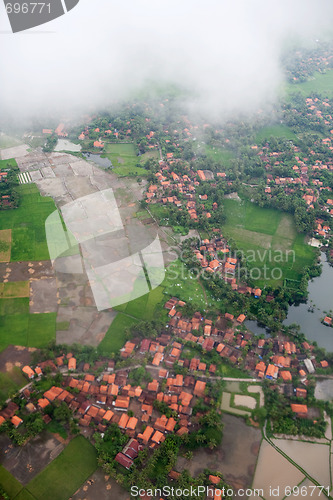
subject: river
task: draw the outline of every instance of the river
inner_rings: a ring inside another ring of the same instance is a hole
[[[312,279],[309,283],[308,288],[309,293],[307,302],[296,306],[291,306],[284,324],[289,325],[293,323],[299,324],[302,331],[309,340],[317,342],[318,346],[325,348],[329,352],[333,352],[333,329],[322,324],[321,321],[331,309],[333,311],[333,267],[328,264],[325,253],[321,253],[322,268],[322,272],[320,276]],[[313,312],[309,312],[309,308],[313,308]]]

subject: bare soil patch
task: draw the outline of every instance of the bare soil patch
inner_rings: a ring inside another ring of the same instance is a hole
[[[24,485],[28,484],[30,480],[40,472],[52,461],[59,455],[64,448],[64,444],[60,442],[48,432],[44,431],[39,435],[29,441],[22,447],[14,446],[10,441],[6,435],[0,435],[0,461],[5,468],[19,481]]]
[[[224,425],[222,442],[220,446],[212,451],[208,449],[201,449],[193,453],[193,459],[189,461],[182,457],[178,459],[176,470],[180,471],[187,467],[192,475],[196,476],[206,468],[218,471],[222,473],[228,483],[232,485],[234,489],[245,488],[251,486],[253,477],[261,439],[261,434],[260,430],[246,425],[243,419],[227,414],[223,414],[223,421]]]
[[[30,313],[43,313],[56,312],[58,308],[57,284],[55,278],[47,278],[45,279],[32,279],[30,285]]]
[[[129,500],[129,493],[123,488],[113,479],[109,476],[104,473],[101,469],[98,469],[82,486],[72,497],[73,500],[97,500],[95,499],[104,500],[116,499],[119,500]]]
[[[23,366],[31,364],[32,357],[32,353],[37,349],[33,348],[27,348],[20,346],[16,346],[10,345],[0,353],[0,372],[6,373],[11,370],[15,366],[23,367]]]

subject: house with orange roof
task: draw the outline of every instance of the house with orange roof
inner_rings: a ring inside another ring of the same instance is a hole
[[[163,433],[157,430],[156,430],[154,434],[151,438],[151,441],[154,443],[159,444],[165,440],[165,437]]]
[[[30,379],[34,378],[35,374],[34,370],[29,366],[25,366],[22,368],[22,372]]]
[[[125,429],[129,420],[129,416],[128,415],[124,413],[125,414],[122,414],[120,419],[118,425],[120,428]]]
[[[199,380],[198,380],[195,385],[193,393],[195,395],[198,397],[203,397],[205,393],[206,384],[207,383]]]
[[[307,405],[299,404],[291,404],[291,409],[293,413],[295,413],[298,418],[306,418],[308,413],[308,410]]]
[[[145,444],[148,444],[149,441],[154,431],[154,430],[151,426],[147,426],[143,433],[138,434],[138,439],[143,440],[141,441]]]
[[[69,357],[68,364],[68,370],[72,370],[72,371],[76,370],[76,358],[72,357],[70,359]]]
[[[247,317],[243,314],[241,314],[237,317],[236,321],[239,323],[243,323],[246,318]]]
[[[11,418],[11,422],[15,428],[18,428],[23,422],[23,420],[19,417],[15,415]]]
[[[49,400],[45,398],[40,398],[38,401],[38,408],[42,410],[43,409],[50,404]]]
[[[271,364],[269,364],[267,368],[265,377],[269,379],[275,379],[277,378],[279,369],[275,365]]]
[[[280,371],[279,375],[280,375],[284,382],[287,382],[292,381],[292,376],[290,372],[290,371],[283,370],[285,371]]]
[[[153,360],[152,363],[155,366],[159,366],[163,358],[163,354],[159,352],[158,351],[155,355]]]

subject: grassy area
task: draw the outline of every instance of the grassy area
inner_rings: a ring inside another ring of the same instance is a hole
[[[113,321],[108,330],[104,338],[98,346],[98,350],[101,354],[105,355],[109,355],[118,351],[122,348],[126,340],[126,330],[131,326],[139,320],[136,319],[119,312]]]
[[[1,134],[0,137],[0,149],[4,149],[16,146],[22,144],[22,141],[19,140],[13,137],[9,136],[5,134]]]
[[[26,490],[34,496],[38,500],[44,500],[47,498],[51,498],[59,500],[68,500],[77,490],[82,484],[97,468],[97,461],[95,448],[83,436],[79,436],[72,440],[60,455],[27,485]]]
[[[140,156],[140,163],[143,164],[149,159],[154,158],[152,159],[159,160],[160,158],[160,157],[158,149],[152,149],[154,150],[150,150]]]
[[[300,83],[286,85],[285,90],[287,94],[299,92],[305,96],[303,97],[308,97],[312,92],[316,92],[321,94],[326,97],[333,97],[333,70],[329,70],[323,74],[318,72],[313,75],[308,81]]]
[[[20,281],[16,282],[0,283],[0,298],[24,298],[29,297],[30,291],[30,286],[29,281]]]
[[[164,287],[159,286],[146,294],[125,304],[115,307],[115,309],[128,315],[133,316],[138,319],[143,320],[151,320],[158,315],[159,310],[161,310],[163,306],[167,299],[164,293]]]
[[[16,160],[13,157],[12,159],[2,160],[0,160],[0,169],[3,169],[8,167],[9,166],[14,167],[18,167]]]
[[[22,373],[21,369],[14,366],[11,370],[5,373],[0,372],[0,404],[8,399],[11,395],[16,393],[19,389],[23,387],[27,384],[27,380]]]
[[[0,351],[11,344],[37,348],[45,346],[51,341],[55,339],[56,313],[33,314],[29,314],[29,298],[17,298],[9,299],[0,299]]]
[[[57,322],[56,325],[56,330],[62,331],[67,330],[69,329],[70,323],[69,321],[63,321],[61,322]]]
[[[227,218],[222,230],[226,237],[233,238],[239,250],[243,251],[247,259],[251,277],[256,280],[256,284],[260,287],[267,285],[278,286],[282,284],[285,279],[299,280],[303,269],[312,263],[314,256],[314,250],[305,243],[304,235],[297,233],[294,221],[292,216],[273,209],[261,208],[246,200],[239,201],[227,199],[224,203],[225,211]]]
[[[248,378],[249,374],[245,372],[238,368],[238,367],[223,363],[220,367],[220,372],[223,377],[238,378]]]
[[[198,280],[196,275],[191,273],[189,269],[178,259],[170,264],[167,270],[165,279],[162,284],[165,289],[165,294],[171,296],[175,296],[182,300],[191,304],[197,309],[203,311],[209,308],[221,308],[221,302],[213,297],[208,290],[204,289]]]
[[[6,229],[4,230],[0,230],[0,262],[8,262],[10,261],[11,251],[11,244],[12,234],[11,229]]]
[[[234,158],[234,156],[232,152],[225,148],[220,148],[215,146],[204,144],[206,145],[200,144],[198,146],[198,152],[204,151],[208,158],[212,159],[218,164],[227,169],[231,166],[230,160]]]
[[[136,154],[135,146],[131,143],[119,144],[109,144],[111,143],[105,145],[105,156],[111,161],[114,168],[113,172],[120,176],[143,176],[148,175],[149,172],[140,166],[136,166],[140,163],[140,158]]]
[[[283,138],[291,140],[293,140],[297,138],[296,134],[287,126],[283,125],[274,125],[272,126],[268,126],[263,128],[257,133],[255,141],[258,142],[256,143],[261,142],[265,139],[269,139],[271,137],[279,138]]]
[[[20,482],[16,480],[16,478],[2,466],[0,464],[0,484],[1,486],[7,494],[9,498],[15,498],[17,495],[22,489],[23,488]]]
[[[12,238],[11,261],[46,260],[50,259],[45,234],[45,220],[56,208],[53,200],[49,197],[42,197],[34,184],[28,185],[22,185],[18,187],[21,197],[21,202],[19,208],[11,210],[0,211],[0,230],[5,229],[12,229]]]
[[[47,426],[47,430],[52,433],[59,434],[63,439],[67,439],[67,436],[68,438],[67,432],[63,425],[56,421],[57,420],[52,420]]]

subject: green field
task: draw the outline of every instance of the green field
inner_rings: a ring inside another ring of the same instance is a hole
[[[15,159],[10,159],[6,160],[0,160],[0,169],[7,168],[9,166],[14,167],[18,167]]]
[[[148,175],[149,172],[143,168],[137,166],[138,163],[140,163],[140,158],[136,154],[134,144],[130,143],[120,144],[105,144],[105,155],[112,163],[113,167],[113,172],[120,176],[143,176]]]
[[[268,126],[263,128],[257,133],[255,141],[256,143],[261,142],[265,139],[269,139],[270,137],[279,138],[283,138],[291,140],[293,140],[297,139],[297,137],[295,133],[288,127],[284,125],[274,125],[272,126]]]
[[[0,406],[5,401],[13,394],[16,394],[19,389],[27,384],[27,380],[23,374],[20,368],[14,366],[11,370],[5,373],[0,372]]]
[[[108,330],[104,338],[98,346],[98,350],[101,354],[105,355],[109,355],[118,351],[124,346],[126,339],[126,330],[139,320],[136,319],[119,312],[113,321]]]
[[[22,141],[19,140],[14,137],[9,136],[5,134],[4,135],[0,135],[0,149],[4,149],[16,146],[22,144]]]
[[[18,494],[22,489],[23,488],[20,482],[16,480],[17,479],[2,466],[0,464],[0,485],[6,493],[10,499],[12,499],[16,498]],[[1,497],[1,492],[0,495]]]
[[[313,92],[319,93],[325,97],[333,97],[333,70],[329,70],[325,73],[315,73],[308,81],[300,83],[286,85],[285,90],[287,94],[299,92],[305,96],[303,97],[307,97]]]
[[[222,303],[211,295],[210,291],[205,288],[198,280],[196,274],[192,274],[189,269],[178,259],[170,264],[167,270],[165,279],[162,284],[165,289],[165,294],[169,296],[174,296],[192,305],[197,309],[203,311],[209,308],[221,308]]]
[[[79,436],[72,440],[59,456],[39,474],[28,484],[25,490],[38,500],[52,499],[59,500],[68,500],[77,490],[82,484],[97,469],[97,460],[95,448],[83,436]]]
[[[57,209],[52,198],[41,196],[35,184],[28,185],[21,185],[18,187],[21,197],[21,201],[20,206],[16,209],[0,211],[0,229],[12,229],[11,261],[48,260],[49,254],[45,234],[45,220],[52,212]]]
[[[200,144],[200,149],[197,150],[202,152],[202,149],[207,156],[207,157],[213,160],[217,163],[221,165],[221,167],[230,168],[231,164],[230,165],[230,160],[234,158],[234,156],[232,152],[227,149],[223,148],[221,148],[209,145],[204,145]]]
[[[277,286],[282,285],[284,279],[300,280],[303,268],[312,264],[314,257],[314,250],[306,244],[304,235],[297,233],[294,221],[292,216],[273,209],[262,208],[246,200],[239,201],[227,199],[224,202],[226,217],[226,222],[222,227],[223,234],[228,238],[232,238],[235,242],[238,249],[244,252],[247,258],[251,276],[256,282],[257,286],[262,288],[266,285]]]
[[[149,150],[145,153],[140,156],[140,163],[143,164],[149,159],[153,158],[154,159],[158,161],[160,159],[159,150],[157,149],[152,149],[154,150]]]
[[[55,339],[56,313],[33,314],[29,314],[29,298],[6,298],[0,300],[0,351],[10,345],[19,345],[29,347],[41,347],[45,346],[51,341]]]
[[[152,320],[158,313],[159,306],[167,301],[164,294],[164,289],[162,286],[158,286],[158,287],[152,290],[148,293],[129,302],[116,307],[114,308],[117,310],[141,320]]]

